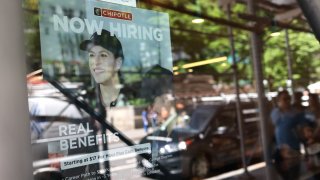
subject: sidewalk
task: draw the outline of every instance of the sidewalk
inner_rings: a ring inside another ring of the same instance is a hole
[[[245,174],[243,168],[225,173],[220,175],[209,178],[206,180],[223,180],[221,179],[228,180],[266,180],[265,164],[266,163],[263,162],[259,163],[248,166],[248,174]],[[273,174],[272,180],[281,180],[281,179],[276,172],[271,173]]]
[[[263,162],[259,163],[248,166],[248,170],[249,174],[248,175],[244,174],[244,170],[243,168],[236,170],[227,172],[223,174],[206,179],[209,180],[258,180],[267,180],[266,175],[266,171],[265,164],[266,163]],[[318,179],[320,173],[320,169],[315,170],[311,171],[306,169],[305,168],[302,163],[299,170],[299,173],[297,179],[302,179],[300,180],[309,179]],[[271,170],[271,179],[274,180],[281,180],[284,178],[281,178],[277,171],[273,168]]]
[[[144,130],[143,128],[139,128],[139,129],[128,130],[126,131],[122,131],[122,133],[132,140],[135,141],[142,139],[143,137],[147,135],[147,134]],[[149,127],[149,132],[153,132],[152,131]]]
[[[146,134],[143,128],[140,128],[138,129],[129,130],[121,131],[122,135],[123,134],[132,141],[136,143],[138,143],[141,139],[147,135],[147,132]],[[109,144],[118,144],[118,142],[112,142]],[[152,129],[149,128],[149,133],[152,132]]]

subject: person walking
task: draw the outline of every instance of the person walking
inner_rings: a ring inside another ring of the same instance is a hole
[[[142,112],[142,118],[143,126],[145,133],[148,133],[148,128],[149,124],[148,119],[148,110],[146,107]]]

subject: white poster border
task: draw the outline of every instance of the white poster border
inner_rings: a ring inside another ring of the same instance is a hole
[[[99,0],[101,1],[113,3],[123,5],[134,7],[138,7],[137,6],[136,0]]]

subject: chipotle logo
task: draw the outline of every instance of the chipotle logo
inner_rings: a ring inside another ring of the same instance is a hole
[[[127,20],[131,21],[133,17],[132,14],[132,13],[125,12],[119,11],[108,9],[98,8],[94,8],[94,14],[97,16],[101,16],[105,17],[118,19]]]

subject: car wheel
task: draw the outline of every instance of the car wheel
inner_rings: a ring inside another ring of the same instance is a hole
[[[199,156],[194,159],[193,160],[191,163],[191,172],[192,178],[201,178],[199,179],[205,178],[208,174],[210,169],[210,165],[208,159],[207,160],[206,156],[202,155],[203,156]]]

